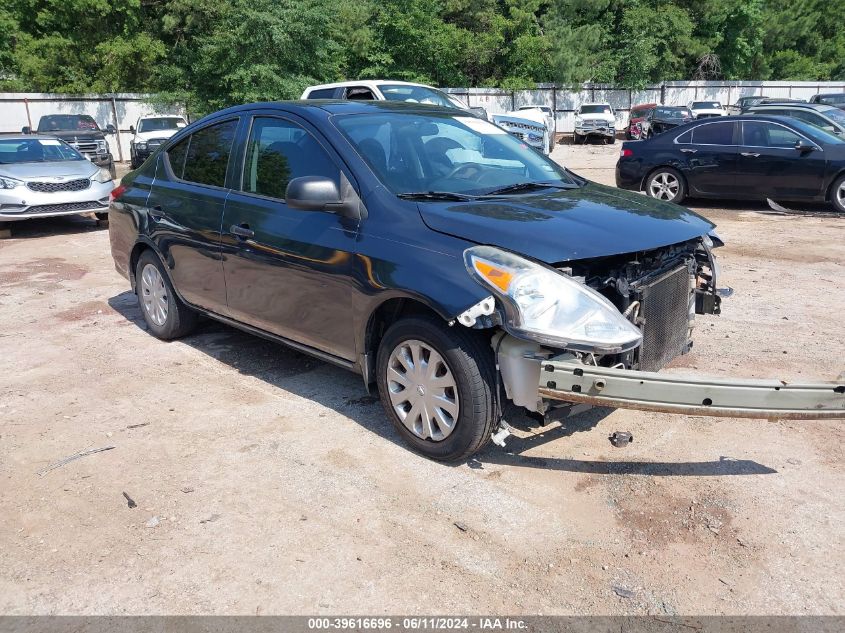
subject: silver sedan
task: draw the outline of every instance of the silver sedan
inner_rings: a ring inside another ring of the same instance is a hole
[[[48,137],[16,136],[1,136],[0,141],[0,224],[24,219],[84,213],[95,213],[98,219],[106,219],[108,210],[109,194],[115,186],[108,170],[97,167],[76,150],[62,140]]]

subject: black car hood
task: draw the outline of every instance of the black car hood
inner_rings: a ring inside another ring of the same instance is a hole
[[[552,263],[648,250],[689,240],[708,233],[714,226],[711,222],[681,206],[652,199],[643,195],[589,182],[583,188],[531,195],[505,196],[491,200],[460,202],[419,202],[418,207],[424,222],[433,230],[481,244],[495,245],[548,263]]]

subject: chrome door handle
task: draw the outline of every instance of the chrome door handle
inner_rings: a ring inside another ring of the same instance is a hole
[[[760,156],[760,154],[759,153],[747,152],[741,152],[741,156],[746,157],[753,157],[755,158]]]
[[[682,148],[680,151],[683,153],[689,153],[693,154],[697,152],[697,150],[696,149],[688,148]]]
[[[239,225],[234,225],[230,226],[230,232],[240,238],[250,238],[254,237],[254,232],[250,229],[248,224],[243,224]]]

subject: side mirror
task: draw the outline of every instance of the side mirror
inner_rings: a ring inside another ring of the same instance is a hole
[[[332,212],[344,217],[358,219],[362,218],[360,200],[354,190],[348,182],[343,174],[341,174],[341,186],[343,190],[343,195],[334,181],[328,178],[317,176],[307,176],[292,179],[286,188],[285,201],[289,207],[297,209]]]
[[[106,133],[109,134],[115,134],[116,130],[113,124],[108,124],[106,127]]]
[[[810,152],[816,149],[816,146],[810,143],[803,139],[799,139],[794,146],[796,150],[802,153]]]
[[[32,130],[31,127],[27,126],[24,126],[22,129],[22,133],[26,135],[28,135],[32,134]]]
[[[136,134],[136,128],[133,126],[135,125],[131,125],[129,129],[130,134]]]

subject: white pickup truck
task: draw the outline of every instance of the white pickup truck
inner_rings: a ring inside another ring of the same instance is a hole
[[[136,169],[157,149],[168,139],[180,129],[187,126],[187,121],[182,116],[174,115],[151,115],[139,117],[135,126],[130,126],[130,132],[133,136],[130,143],[131,169]]]

